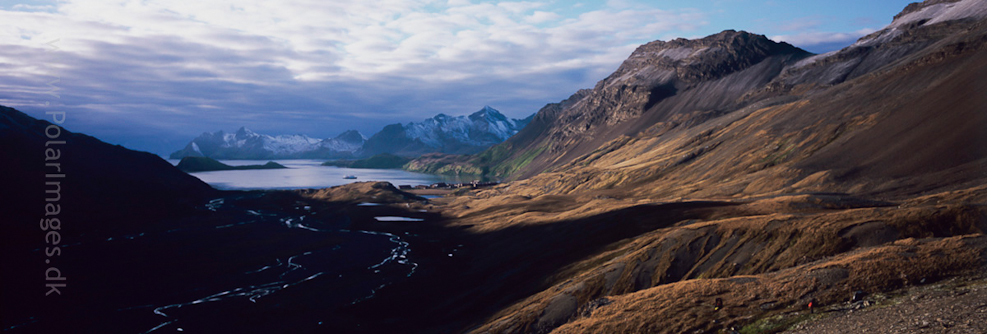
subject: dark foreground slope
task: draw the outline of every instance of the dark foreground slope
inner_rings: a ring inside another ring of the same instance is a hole
[[[44,120],[38,120],[11,108],[0,106],[0,144],[5,155],[1,177],[5,186],[3,202],[19,204],[12,213],[35,215],[44,213],[44,206],[29,207],[24,204],[35,203],[45,197],[45,182],[62,182],[61,193],[66,214],[94,213],[86,212],[88,204],[99,202],[95,197],[112,200],[122,209],[134,209],[155,201],[164,201],[163,206],[178,203],[192,203],[203,199],[215,193],[210,187],[196,178],[179,171],[166,161],[153,154],[129,150],[120,146],[107,144],[87,135],[72,132]],[[46,174],[64,174],[64,177],[46,177]]]
[[[81,295],[92,297],[97,291],[80,292],[97,285],[92,276],[74,269],[84,268],[86,264],[73,262],[79,254],[73,254],[72,244],[104,238],[109,235],[134,234],[167,219],[185,215],[218,193],[201,181],[178,170],[158,156],[104,143],[92,137],[72,132],[6,107],[0,107],[0,150],[5,158],[0,171],[0,202],[5,210],[0,221],[3,252],[2,271],[2,309],[4,329],[31,317],[55,318],[77,312],[73,307],[86,303]],[[59,272],[68,280],[45,280],[45,275],[54,277]],[[46,284],[66,284],[57,292],[52,291]]]

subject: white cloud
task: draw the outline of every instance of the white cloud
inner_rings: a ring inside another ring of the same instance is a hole
[[[539,11],[535,11],[529,16],[525,18],[525,22],[533,24],[539,24],[552,21],[557,21],[563,17],[553,12]]]
[[[38,11],[51,11],[55,9],[55,7],[51,5],[36,5],[20,4],[16,4],[11,7],[12,10],[19,11],[27,11],[31,12]]]
[[[44,30],[70,31],[72,43],[65,50],[88,54],[99,43],[136,43],[159,36],[173,36],[194,44],[206,45],[267,63],[278,64],[292,71],[297,78],[361,78],[380,73],[414,73],[413,68],[426,64],[436,66],[443,62],[490,62],[494,73],[499,66],[531,67],[529,54],[539,61],[567,62],[578,49],[580,56],[592,57],[611,48],[641,43],[670,30],[693,28],[699,13],[672,13],[653,9],[599,10],[564,20],[559,14],[541,9],[546,3],[524,1],[474,4],[464,1],[451,1],[446,4],[417,0],[307,2],[284,4],[256,1],[117,1],[72,0],[59,4],[56,14],[3,13],[8,23],[18,27],[33,21],[9,36],[32,36]],[[470,70],[455,77],[490,74]],[[8,37],[4,44],[31,44]],[[548,22],[557,22],[547,27],[536,26]],[[504,62],[506,56],[514,61]]]
[[[783,41],[799,47],[808,48],[815,46],[830,44],[844,44],[848,45],[860,38],[876,31],[876,29],[866,28],[847,33],[837,32],[807,32],[790,35],[778,35],[770,37],[773,41]]]
[[[779,28],[781,31],[785,31],[789,32],[794,31],[799,31],[814,30],[822,24],[821,20],[815,17],[805,17],[786,22],[780,25]]]
[[[46,11],[0,11],[0,81],[6,86],[34,87],[29,89],[4,89],[0,101],[11,106],[37,105],[44,98],[39,94],[48,74],[60,75],[65,93],[61,102],[91,115],[111,111],[129,125],[162,128],[162,122],[175,122],[175,131],[215,131],[219,122],[273,122],[264,114],[271,110],[301,111],[316,118],[373,111],[385,115],[416,113],[424,118],[438,112],[461,113],[463,109],[436,109],[500,103],[503,110],[527,114],[580,88],[587,88],[613,70],[639,44],[676,31],[689,31],[706,23],[704,14],[694,11],[665,11],[647,7],[608,8],[565,16],[550,2],[526,1],[483,3],[466,1],[402,0],[365,1],[355,0],[273,2],[220,0],[67,0]],[[45,51],[44,42],[59,39],[57,52]],[[209,119],[191,123],[184,119],[189,113]],[[88,122],[111,121],[105,116],[92,116]],[[338,134],[346,127],[327,131]]]
[[[497,2],[497,7],[503,8],[510,12],[515,14],[519,14],[523,13],[545,6],[545,3],[531,2]]]

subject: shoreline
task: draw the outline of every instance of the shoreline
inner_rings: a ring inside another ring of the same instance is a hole
[[[444,196],[453,193],[457,189],[404,189],[402,191],[416,195],[431,195]]]

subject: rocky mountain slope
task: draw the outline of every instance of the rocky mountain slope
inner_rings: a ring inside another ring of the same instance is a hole
[[[354,130],[347,131],[334,138],[322,139],[313,138],[303,135],[287,135],[273,136],[254,133],[242,126],[236,133],[227,133],[220,131],[211,134],[206,132],[194,139],[184,148],[171,154],[169,158],[176,159],[187,157],[207,157],[215,159],[274,159],[315,158],[328,159],[352,157],[353,153],[362,147],[366,139],[363,135]]]
[[[987,0],[931,1],[908,6],[890,25],[837,52],[816,56],[750,33],[729,31],[693,41],[652,42],[639,48],[612,76],[564,101],[542,108],[529,126],[505,142],[470,158],[429,157],[451,170],[477,170],[518,179],[500,186],[445,200],[441,206],[453,225],[476,235],[467,268],[458,279],[472,279],[486,290],[462,292],[450,305],[477,299],[494,306],[475,312],[486,315],[466,327],[473,333],[717,333],[735,328],[744,332],[775,332],[808,318],[808,301],[828,308],[843,304],[856,290],[878,295],[952,276],[983,272],[987,257],[987,94]],[[712,307],[717,298],[725,305],[719,309]],[[785,319],[763,330],[772,319]]]
[[[475,153],[502,142],[522,129],[531,121],[531,117],[524,119],[510,119],[491,107],[485,106],[484,108],[467,116],[454,117],[441,114],[423,121],[404,124],[390,124],[366,141],[359,153],[366,156],[384,153],[406,156],[417,156],[422,154],[435,152],[457,154]]]
[[[591,152],[616,137],[635,135],[658,123],[687,121],[694,123],[724,114],[749,104],[744,95],[765,86],[785,68],[812,54],[784,43],[776,43],[763,36],[745,32],[725,31],[718,34],[696,40],[655,41],[641,46],[611,75],[598,83],[593,89],[580,91],[560,103],[547,105],[535,115],[531,125],[514,137],[467,161],[495,176],[524,178],[563,164]]]
[[[694,110],[687,101],[669,117],[645,123],[646,114],[634,120],[648,125],[637,134],[605,136],[606,144],[595,147],[592,152],[568,160],[567,154],[549,155],[553,172],[533,177],[527,182],[544,186],[551,192],[632,187],[643,195],[700,197],[749,195],[775,192],[828,191],[908,194],[978,180],[987,152],[984,145],[987,116],[981,112],[986,100],[978,91],[983,84],[981,59],[983,43],[982,20],[963,18],[930,25],[906,25],[894,24],[839,52],[804,59],[783,69],[769,83],[743,92],[738,109],[721,112]],[[871,40],[890,35],[899,36],[872,46]],[[536,158],[521,174],[533,172],[538,167]],[[719,99],[714,95],[702,95],[699,100]],[[898,17],[904,21],[924,11]],[[927,8],[932,10],[952,3],[940,3]],[[971,0],[952,5],[981,4]]]
[[[887,27],[864,38],[846,49],[823,55],[812,55],[782,43],[775,43],[763,37],[743,32],[727,31],[698,40],[656,41],[639,47],[614,73],[591,89],[578,92],[564,102],[548,105],[539,112],[529,128],[503,143],[475,156],[443,161],[438,165],[423,161],[417,163],[419,170],[478,171],[504,178],[527,178],[544,171],[571,170],[575,161],[584,166],[609,154],[611,166],[619,162],[625,171],[631,165],[610,152],[627,145],[640,144],[638,151],[671,153],[676,150],[650,150],[659,143],[687,136],[713,135],[728,123],[765,118],[764,114],[784,109],[785,122],[765,120],[773,125],[768,134],[779,143],[795,133],[783,133],[795,128],[782,123],[817,126],[801,133],[838,132],[842,137],[853,123],[878,121],[877,117],[888,116],[893,104],[905,107],[897,98],[914,96],[885,88],[874,92],[885,94],[845,101],[842,95],[851,92],[871,93],[842,83],[870,75],[893,75],[887,72],[961,52],[979,44],[976,36],[966,31],[983,15],[980,1],[944,1],[912,6]],[[905,92],[913,92],[950,76],[896,77]],[[751,140],[722,138],[705,143],[715,145],[729,143],[733,147],[716,151],[734,152],[756,148],[736,146]],[[708,153],[704,145],[672,154],[680,156]],[[927,92],[927,94],[973,98],[975,94],[964,95],[951,91]],[[827,139],[813,138],[815,150],[828,144]],[[818,113],[804,113],[802,103]],[[857,107],[865,103],[875,105],[867,108]],[[877,102],[882,95],[888,103]],[[758,145],[772,146],[767,141]]]

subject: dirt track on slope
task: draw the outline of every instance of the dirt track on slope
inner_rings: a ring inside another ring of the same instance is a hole
[[[786,333],[798,334],[861,333],[987,333],[987,279],[982,277],[975,279],[953,279],[934,285],[914,287],[906,291],[901,295],[884,301],[873,307],[856,310],[846,307],[842,309],[829,312],[824,318],[799,325]]]

